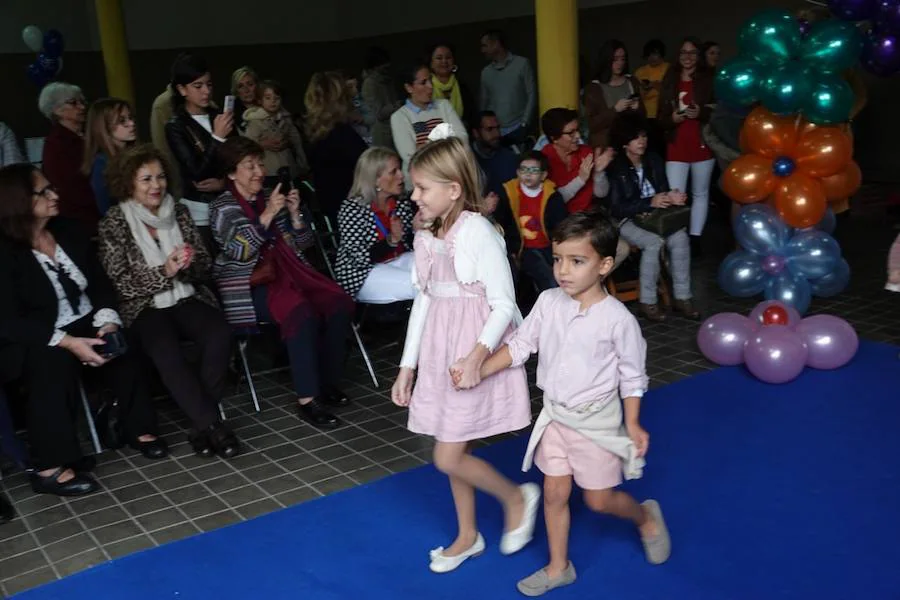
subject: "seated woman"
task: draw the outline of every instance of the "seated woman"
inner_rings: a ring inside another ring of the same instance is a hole
[[[361,302],[372,304],[385,304],[414,299],[415,293],[411,279],[413,260],[412,248],[414,207],[408,199],[400,198],[403,191],[403,176],[400,160],[396,153],[386,148],[374,147],[364,152],[356,166],[354,180],[349,197],[343,204],[338,214],[340,240],[335,267],[336,280],[346,292]]]
[[[0,382],[24,381],[28,390],[26,414],[34,471],[30,476],[33,491],[71,497],[96,491],[98,484],[90,475],[73,470],[70,465],[84,464],[76,429],[79,402],[78,388],[85,366],[92,368],[117,399],[118,420],[124,440],[148,458],[158,459],[167,456],[167,444],[158,436],[157,422],[147,384],[141,375],[140,361],[129,352],[113,358],[105,354],[103,336],[118,330],[122,323],[115,309],[114,292],[79,225],[64,219],[57,219],[59,198],[45,176],[29,163],[0,168],[0,290]]]
[[[619,220],[621,236],[630,244],[641,248],[640,278],[640,313],[651,321],[663,321],[665,317],[657,302],[657,286],[660,270],[660,252],[664,244],[668,248],[675,301],[675,309],[689,319],[699,319],[700,314],[691,302],[690,259],[690,242],[685,229],[680,229],[664,238],[640,227],[631,220],[637,215],[672,206],[684,206],[687,196],[682,192],[670,190],[662,157],[647,151],[647,123],[640,115],[623,115],[614,122],[610,138],[618,153],[609,168],[610,190],[610,209],[613,217]]]
[[[217,407],[224,396],[231,345],[231,333],[213,293],[208,288],[212,260],[186,207],[176,202],[167,191],[165,160],[161,152],[150,144],[134,147],[120,154],[110,166],[109,181],[112,194],[123,200],[110,210],[100,224],[100,259],[119,296],[122,317],[138,345],[152,360],[169,392],[192,422],[189,440],[195,453],[202,457],[219,456],[229,459],[240,452],[239,442],[228,427],[219,420]],[[200,356],[199,377],[187,362],[180,343],[187,339],[198,348]]]
[[[278,185],[268,196],[262,193],[265,174],[263,148],[251,140],[240,137],[228,140],[222,147],[221,156],[228,180],[228,190],[210,205],[211,223],[216,242],[222,250],[215,261],[213,274],[219,288],[227,320],[235,328],[254,332],[261,321],[276,325],[286,343],[301,417],[318,427],[336,427],[340,422],[324,405],[345,406],[350,400],[337,387],[343,368],[347,337],[354,305],[351,298],[335,283],[311,268],[303,253],[314,241],[300,209],[300,196],[296,188],[285,196]]]
[[[106,179],[106,172],[109,161],[119,152],[135,142],[137,131],[132,109],[127,101],[114,98],[104,98],[93,103],[88,111],[86,127],[84,159],[81,169],[82,173],[90,178],[91,185],[100,215],[104,217],[114,201],[109,192]]]

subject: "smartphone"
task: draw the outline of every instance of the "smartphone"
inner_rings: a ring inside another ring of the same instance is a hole
[[[288,167],[280,167],[277,172],[278,180],[281,185],[281,193],[287,195],[293,188],[293,181]]]
[[[103,336],[104,344],[96,347],[97,353],[107,360],[120,356],[126,353],[128,348],[126,340],[123,331],[114,331]]]
[[[633,93],[629,98],[629,100],[636,100],[640,99],[640,94],[636,93]]]
[[[235,96],[231,95],[226,95],[224,99],[224,104],[223,108],[224,112],[233,112],[235,105]]]

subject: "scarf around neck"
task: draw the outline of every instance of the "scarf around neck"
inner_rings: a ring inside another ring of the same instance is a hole
[[[454,73],[451,75],[447,83],[442,83],[436,75],[432,75],[433,90],[437,93],[436,97],[449,100],[457,115],[462,119],[464,108],[460,87]]]

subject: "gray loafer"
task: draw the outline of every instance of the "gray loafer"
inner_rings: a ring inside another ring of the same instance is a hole
[[[644,548],[647,561],[651,564],[657,565],[666,562],[669,558],[671,554],[671,542],[665,521],[658,502],[654,500],[646,500],[642,504],[657,524],[658,534],[650,538],[642,538],[642,543]]]
[[[573,565],[570,561],[567,567],[560,576],[553,579],[549,578],[545,569],[541,569],[528,577],[521,580],[517,583],[517,589],[524,595],[530,597],[535,597],[540,596],[556,588],[571,584],[576,580],[576,572]]]

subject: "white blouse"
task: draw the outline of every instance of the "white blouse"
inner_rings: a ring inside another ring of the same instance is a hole
[[[94,310],[89,297],[84,293],[88,286],[88,282],[85,276],[65,252],[61,245],[57,244],[54,259],[36,250],[31,251],[48,278],[56,294],[58,301],[57,318],[55,324],[55,330],[49,342],[49,346],[57,346],[66,334],[63,328],[75,322],[89,314]],[[59,268],[66,273],[79,288],[81,292],[77,311],[73,311],[72,307],[54,269]],[[108,308],[102,308],[95,313],[92,325],[98,329],[106,324],[122,325],[121,319],[115,310]]]

